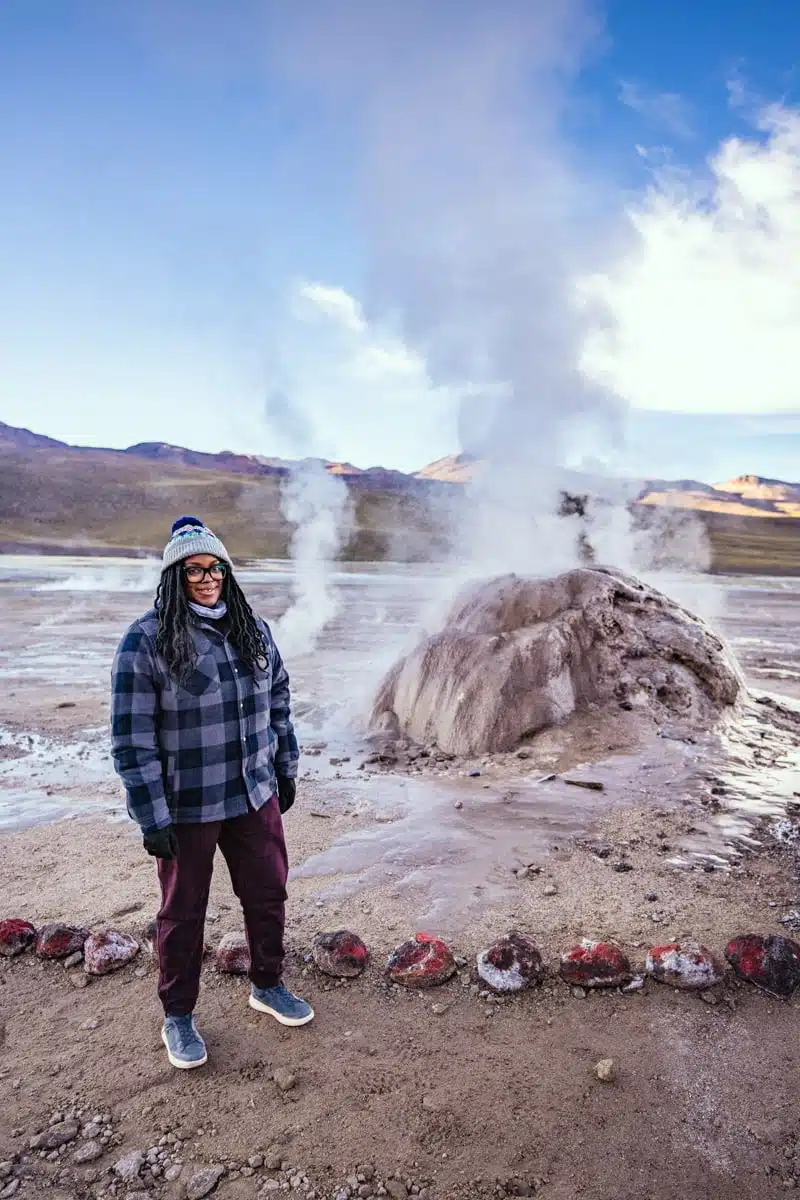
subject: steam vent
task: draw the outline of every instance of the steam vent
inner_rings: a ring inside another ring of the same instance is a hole
[[[378,689],[370,721],[372,730],[402,735],[417,743],[457,755],[510,751],[530,736],[592,706],[648,711],[658,721],[677,721],[691,729],[710,729],[736,701],[744,685],[736,662],[724,644],[703,621],[639,580],[609,568],[576,569],[545,581],[508,574],[470,587],[458,597],[443,627],[395,664]]]

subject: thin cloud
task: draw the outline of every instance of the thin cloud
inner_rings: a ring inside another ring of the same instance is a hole
[[[628,80],[620,80],[618,96],[621,103],[644,118],[647,122],[668,132],[677,138],[689,138],[695,135],[690,119],[691,113],[690,106],[678,93],[653,91],[636,82]]]

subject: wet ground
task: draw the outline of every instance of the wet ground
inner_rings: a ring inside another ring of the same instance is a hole
[[[722,866],[756,838],[752,820],[768,815],[778,822],[800,787],[800,759],[792,736],[763,724],[768,708],[752,705],[721,756],[717,739],[691,743],[633,728],[627,718],[614,724],[590,716],[540,740],[530,762],[513,757],[434,766],[420,761],[401,772],[375,774],[365,765],[364,719],[375,685],[442,594],[442,574],[433,568],[362,566],[337,572],[329,582],[339,611],[310,653],[288,651],[296,720],[303,750],[304,808],[324,832],[296,862],[295,875],[327,900],[389,887],[397,898],[417,895],[419,916],[444,929],[505,898],[513,886],[509,868],[541,863],[584,833],[609,807],[706,804],[699,819],[672,852],[676,867],[695,855]],[[108,756],[108,686],[112,655],[124,627],[150,606],[158,570],[152,563],[4,557],[0,563],[0,829],[11,830],[82,813],[124,818],[124,800]],[[665,587],[709,619],[730,641],[754,689],[800,699],[800,580],[697,578],[665,581]],[[285,562],[251,567],[238,573],[254,606],[280,632],[280,617],[290,602],[292,572]],[[604,791],[586,791],[564,783],[563,772],[604,784]]]

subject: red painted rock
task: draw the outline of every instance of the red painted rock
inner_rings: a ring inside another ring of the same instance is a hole
[[[630,979],[632,974],[630,962],[620,947],[614,942],[583,939],[579,943],[571,947],[562,954],[560,964],[560,976],[568,984],[585,988],[615,987],[623,985]]]
[[[246,974],[250,969],[251,962],[249,948],[245,935],[240,932],[232,932],[224,935],[221,940],[216,953],[215,961],[216,969],[223,973],[240,974]]]
[[[26,948],[34,943],[36,938],[36,931],[34,926],[25,920],[12,918],[0,921],[0,955],[7,957],[13,957],[22,953]]]
[[[44,926],[39,930],[36,940],[36,955],[43,959],[63,959],[76,952],[83,950],[84,944],[89,935],[88,930],[59,923],[52,923]]]
[[[353,978],[363,971],[368,959],[368,949],[360,938],[352,932],[341,930],[334,932],[318,934],[314,939],[313,954],[315,964],[324,974],[344,978]]]
[[[122,967],[132,960],[139,951],[139,944],[133,935],[110,929],[91,934],[84,943],[84,969],[87,974],[99,976],[108,974]]]
[[[655,980],[682,990],[704,990],[721,982],[723,978],[723,969],[709,950],[695,942],[687,941],[652,947],[647,956],[645,969]]]
[[[387,964],[387,973],[392,982],[413,988],[426,988],[442,984],[456,972],[456,965],[451,951],[444,941],[426,933],[417,933],[414,938],[403,943],[390,954]]]
[[[790,996],[800,984],[800,942],[778,935],[774,936],[746,935],[731,939],[726,948],[725,957],[740,977],[777,996]]]
[[[493,990],[499,992],[515,992],[538,985],[544,976],[544,967],[540,953],[532,941],[517,932],[512,932],[477,954],[477,971],[480,978]]]

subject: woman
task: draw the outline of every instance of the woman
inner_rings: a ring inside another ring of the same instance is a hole
[[[204,923],[216,847],[221,850],[242,907],[251,958],[249,1006],[293,1027],[313,1019],[312,1007],[291,993],[281,982],[287,862],[281,815],[294,803],[298,748],[291,720],[289,678],[266,623],[254,615],[234,575],[225,545],[196,517],[182,517],[175,522],[163,556],[162,573],[154,607],[130,627],[117,650],[112,672],[112,755],[127,792],[128,812],[142,829],[144,848],[156,858],[163,902],[157,920],[159,995],[165,1014],[162,1036],[171,1065],[185,1070],[207,1062],[206,1048],[194,1021],[203,955]]]

